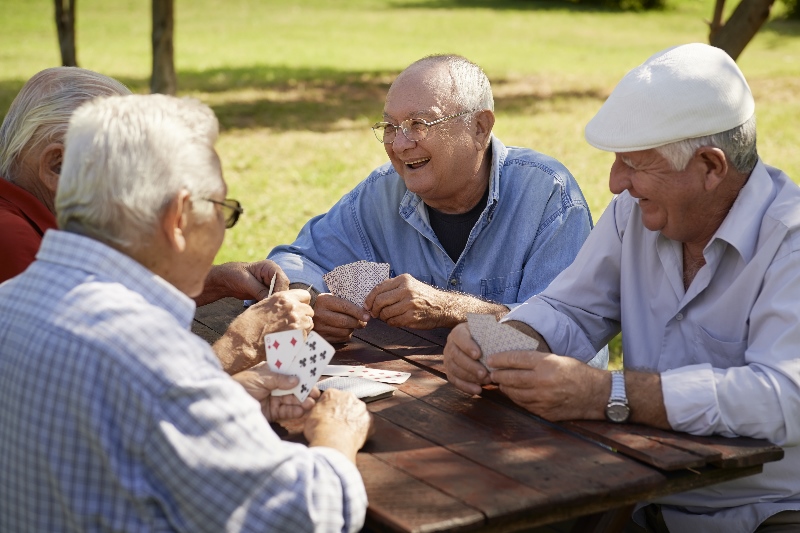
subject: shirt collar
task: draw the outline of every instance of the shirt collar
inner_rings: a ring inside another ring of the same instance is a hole
[[[774,185],[763,162],[759,160],[744,186],[740,191],[730,210],[711,240],[709,245],[717,239],[723,240],[736,248],[746,263],[753,257],[761,225],[756,221],[761,221],[774,198],[775,194]]]
[[[36,257],[38,261],[47,262],[86,272],[96,277],[97,281],[118,283],[145,298],[148,303],[162,308],[174,316],[179,323],[188,329],[191,325],[195,311],[194,301],[171,284],[130,257],[92,238],[58,230],[49,230],[45,235]]]

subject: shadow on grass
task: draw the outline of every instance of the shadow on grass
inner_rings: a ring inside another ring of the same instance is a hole
[[[392,3],[392,8],[423,9],[452,9],[465,8],[472,9],[481,8],[497,10],[514,11],[562,11],[566,10],[580,12],[621,12],[626,10],[618,6],[619,1],[613,2],[605,0],[582,0],[579,4],[578,0],[447,0],[407,1],[400,0]]]
[[[193,96],[209,104],[217,115],[223,129],[268,128],[279,131],[295,131],[300,130],[324,132],[363,128],[380,119],[387,90],[399,72],[393,71],[339,71],[331,69],[297,69],[286,67],[257,65],[251,67],[210,69],[201,71],[178,71],[179,94]],[[588,98],[602,102],[606,95],[593,90],[543,92],[538,80],[517,80],[493,79],[496,110],[501,113],[518,113],[535,114],[540,107],[555,101],[567,101]],[[25,80],[0,80],[0,108],[5,113]],[[148,93],[149,79],[122,78],[119,80],[136,93]],[[513,85],[513,91],[503,91],[504,86]]]
[[[768,33],[774,33],[781,36],[792,37],[796,37],[800,36],[800,19],[790,19],[784,18],[782,19],[776,19],[769,22],[762,27],[761,32]]]

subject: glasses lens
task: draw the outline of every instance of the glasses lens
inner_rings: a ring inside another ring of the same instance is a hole
[[[393,125],[385,122],[380,122],[375,124],[372,128],[375,135],[378,140],[379,141],[386,144],[390,144],[394,141],[396,129]]]
[[[417,142],[425,139],[429,128],[426,122],[418,119],[413,120],[408,120],[403,123],[403,132],[410,141]]]
[[[229,211],[225,219],[227,229],[234,227],[243,211],[240,204],[237,200],[226,199],[223,204],[225,208]]]

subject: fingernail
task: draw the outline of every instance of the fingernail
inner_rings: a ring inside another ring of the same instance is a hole
[[[370,320],[371,316],[370,314],[366,313],[365,312],[362,316],[362,321],[366,322]]]

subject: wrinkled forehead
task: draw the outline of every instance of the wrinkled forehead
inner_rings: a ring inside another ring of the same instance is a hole
[[[404,119],[410,117],[441,116],[455,107],[454,88],[453,80],[448,71],[443,65],[415,65],[402,72],[393,83],[388,91],[384,107],[384,116],[397,119]]]

